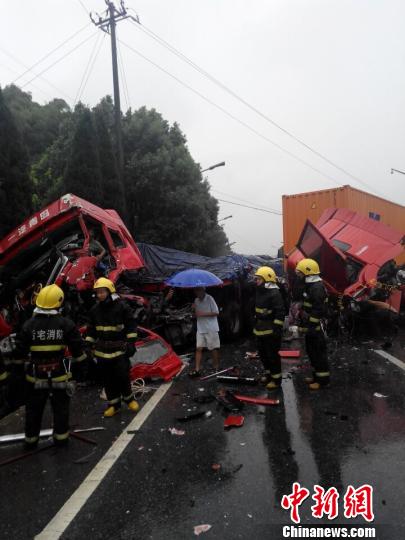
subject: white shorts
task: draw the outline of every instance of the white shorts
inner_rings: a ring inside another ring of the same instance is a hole
[[[213,332],[203,333],[196,332],[196,345],[197,349],[207,348],[209,350],[220,349],[220,344],[219,333],[216,331],[211,331]]]

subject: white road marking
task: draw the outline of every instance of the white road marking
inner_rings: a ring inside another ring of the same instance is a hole
[[[100,484],[108,472],[134,437],[136,433],[128,434],[128,431],[137,431],[142,425],[172,385],[172,381],[161,386],[148,401],[133,420],[126,428],[77,489],[45,528],[34,538],[37,540],[55,540],[59,539]]]
[[[405,363],[400,360],[392,355],[382,350],[374,350],[374,352],[393,363],[395,365],[401,369],[405,371]]]

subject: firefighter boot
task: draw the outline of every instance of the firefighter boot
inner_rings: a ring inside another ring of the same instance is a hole
[[[279,389],[281,386],[282,385],[278,383],[273,380],[272,380],[266,385],[266,389],[269,391],[273,391]]]
[[[115,407],[112,405],[113,406],[109,406],[104,412],[103,416],[106,417],[111,417],[118,413],[120,409]]]
[[[138,402],[133,399],[132,401],[131,401],[127,404],[130,411],[134,412],[134,413],[138,412],[138,411],[140,407],[138,403]]]

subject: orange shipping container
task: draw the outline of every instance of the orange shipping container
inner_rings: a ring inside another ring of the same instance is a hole
[[[291,195],[283,195],[282,199],[283,213],[283,229],[284,251],[286,255],[295,247],[306,220],[310,219],[313,223],[317,222],[323,211],[328,208],[347,208],[367,217],[371,217],[405,234],[405,207],[347,185],[337,188]],[[397,262],[405,262],[405,257]]]

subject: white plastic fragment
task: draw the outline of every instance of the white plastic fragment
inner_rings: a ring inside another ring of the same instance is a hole
[[[194,527],[194,534],[197,536],[201,534],[202,533],[204,533],[211,529],[212,526],[208,524],[201,524],[203,525],[198,525]]]
[[[176,435],[181,436],[185,435],[185,431],[183,430],[179,430],[173,427],[169,428],[168,427],[168,431],[173,435]]]

